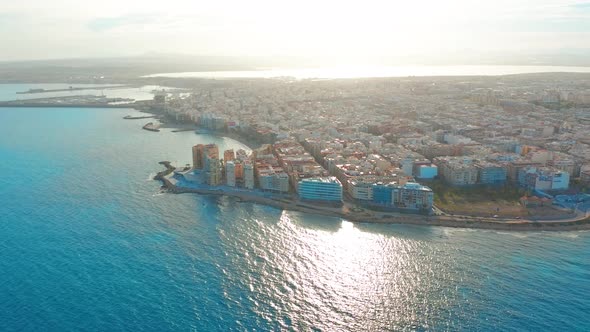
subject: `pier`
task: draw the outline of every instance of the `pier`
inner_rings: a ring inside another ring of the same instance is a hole
[[[148,131],[156,132],[160,132],[159,125],[152,123],[154,122],[150,122],[146,124],[141,128]]]
[[[66,107],[89,108],[132,108],[136,105],[134,99],[126,98],[110,98],[101,96],[87,95],[77,95],[75,96],[53,97],[6,101],[0,102],[0,107]]]
[[[114,89],[127,88],[131,88],[136,87],[131,85],[111,85],[109,86],[101,86],[79,87],[73,87],[57,89],[45,89],[41,88],[35,89],[31,89],[24,91],[16,92],[16,94],[33,94],[40,93],[63,92],[72,91],[91,90],[95,90]]]
[[[124,117],[122,118],[124,119],[131,120],[146,119],[151,118],[155,118],[158,117],[154,115],[138,116],[134,116],[128,115]]]

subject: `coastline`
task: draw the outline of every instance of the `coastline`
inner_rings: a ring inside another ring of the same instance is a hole
[[[253,150],[260,147],[265,143],[260,143],[242,135],[236,131],[217,131],[203,128],[195,124],[194,122],[177,120],[172,116],[160,110],[154,109],[144,110],[146,109],[134,108],[142,113],[153,114],[160,119],[161,124],[161,128],[173,129],[172,132],[178,132],[194,130],[198,133],[230,138],[236,140]]]
[[[590,230],[590,218],[585,216],[566,221],[536,221],[523,219],[517,220],[500,220],[489,218],[481,218],[477,221],[468,216],[436,216],[394,212],[385,214],[380,217],[371,212],[339,211],[335,208],[307,203],[293,200],[289,202],[283,199],[276,199],[264,197],[243,191],[225,191],[220,189],[202,188],[190,188],[177,185],[171,177],[175,169],[168,161],[159,162],[167,169],[160,172],[153,178],[162,182],[164,187],[168,192],[176,194],[191,193],[206,195],[226,196],[239,198],[241,202],[248,202],[261,204],[289,211],[296,211],[319,215],[342,218],[355,223],[404,224],[430,226],[434,226],[512,231],[567,231]]]
[[[357,223],[404,224],[496,230],[517,231],[567,231],[590,230],[590,217],[581,216],[567,220],[547,220],[539,221],[523,219],[497,219],[481,217],[476,219],[466,215],[455,215],[431,216],[408,213],[392,212],[380,217],[366,213],[349,211],[345,213],[336,211],[332,208],[295,201],[290,202],[249,194],[245,192],[231,192],[214,189],[197,189],[178,186],[172,183],[168,177],[172,172],[164,171],[155,176],[154,180],[160,180],[168,191],[175,194],[186,193],[194,193],[208,195],[229,196],[239,198],[241,202],[250,202],[269,206],[284,210],[298,211],[312,214],[343,218],[349,221]],[[70,104],[56,105],[34,104],[9,104],[5,102],[0,102],[0,107],[59,107],[112,108],[132,108],[144,113],[161,115],[167,117],[162,128],[178,128],[199,130],[198,126],[179,121],[158,110],[141,108],[139,104],[111,104],[107,105],[85,104]],[[259,147],[262,143],[255,142],[235,132],[227,132],[207,131],[208,134],[235,139],[252,149]],[[168,170],[172,165],[161,162]]]

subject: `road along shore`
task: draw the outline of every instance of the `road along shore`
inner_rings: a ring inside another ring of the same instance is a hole
[[[435,216],[392,212],[379,216],[369,210],[358,212],[293,200],[288,200],[282,197],[272,198],[265,197],[245,191],[228,191],[212,188],[192,188],[180,186],[172,178],[175,169],[167,160],[159,163],[167,168],[157,174],[154,179],[162,182],[165,189],[169,192],[177,194],[184,193],[193,193],[209,195],[227,196],[239,198],[243,202],[251,202],[270,206],[280,209],[342,218],[352,222],[363,223],[396,224],[403,224],[437,226],[461,228],[469,228],[512,231],[565,231],[590,230],[590,218],[582,216],[571,220],[537,221],[522,219],[505,219],[501,220],[490,218],[481,218],[475,219],[469,216]]]

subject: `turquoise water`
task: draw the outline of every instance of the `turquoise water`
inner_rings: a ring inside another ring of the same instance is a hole
[[[5,331],[117,331],[350,330],[354,331],[413,330],[537,331],[541,330],[582,331],[590,330],[590,232],[518,233],[391,225],[354,224],[338,219],[284,211],[227,198],[159,193],[159,183],[148,178],[161,168],[156,162],[166,159],[182,164],[190,161],[190,147],[196,143],[215,142],[224,148],[241,146],[237,141],[187,132],[171,133],[168,129],[156,134],[139,129],[145,122],[120,119],[135,111],[112,109],[21,109],[0,108],[0,200],[0,330]]]

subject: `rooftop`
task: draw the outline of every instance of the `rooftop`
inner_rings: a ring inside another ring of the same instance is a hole
[[[340,184],[339,180],[335,177],[331,176],[332,177],[317,177],[305,178],[300,181],[303,182],[310,182],[329,183],[336,183]]]

